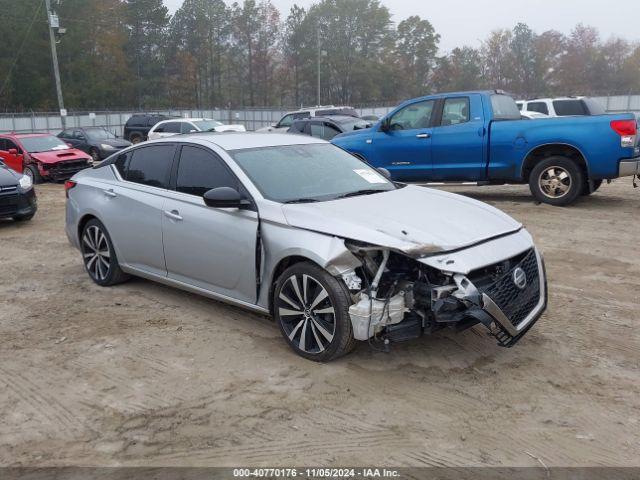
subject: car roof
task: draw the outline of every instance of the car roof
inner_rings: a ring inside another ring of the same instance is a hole
[[[227,132],[223,133],[211,132],[197,132],[195,133],[183,134],[145,142],[145,144],[166,143],[185,142],[191,142],[216,145],[224,150],[233,150],[293,145],[316,144],[326,144],[329,142],[309,136],[297,135],[284,133],[258,132]]]
[[[53,134],[49,133],[11,133],[7,134],[3,134],[3,136],[8,136],[16,138],[24,138],[37,137],[54,136]]]
[[[333,110],[350,109],[354,109],[350,106],[342,106],[328,105],[326,106],[318,106],[303,108],[296,110],[292,111],[288,111],[285,115],[308,112],[315,112],[321,110]]]
[[[158,123],[173,122],[182,122],[205,121],[217,121],[214,119],[202,117],[196,117],[190,118],[178,117],[176,118],[172,118],[164,120]]]

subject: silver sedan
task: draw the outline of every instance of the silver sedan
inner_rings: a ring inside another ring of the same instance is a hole
[[[360,340],[382,347],[447,328],[461,330],[477,325],[487,329],[502,346],[513,346],[546,309],[547,291],[542,258],[524,226],[500,211],[475,200],[436,190],[392,183],[384,174],[335,146],[315,138],[282,134],[238,133],[200,133],[147,142],[124,150],[96,167],[80,172],[66,183],[66,232],[71,242],[80,250],[86,271],[93,281],[105,287],[126,281],[132,274],[273,316],[287,342],[298,355],[317,361],[329,361],[348,353]]]

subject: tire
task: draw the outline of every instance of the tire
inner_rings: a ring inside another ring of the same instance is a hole
[[[100,286],[112,286],[123,282],[129,279],[129,275],[123,272],[119,266],[118,262],[111,238],[103,224],[98,219],[90,219],[85,226],[80,239],[83,262],[85,269],[93,281]],[[106,255],[102,253],[106,251]]]
[[[597,180],[593,180],[593,189],[591,190],[590,188],[589,181],[585,181],[582,192],[581,193],[582,196],[587,196],[591,194],[596,192],[600,187],[604,181],[601,179]]]
[[[131,134],[129,138],[129,141],[133,144],[137,144],[142,142],[143,141],[143,137],[139,134]]]
[[[92,158],[92,160],[94,164],[100,162],[101,160],[99,151],[95,148],[91,148],[89,151],[89,153]]]
[[[24,222],[29,221],[35,216],[35,212],[27,215],[23,215],[15,216],[13,218],[14,221],[19,222]]]
[[[39,184],[43,183],[43,179],[38,170],[37,166],[35,165],[29,165],[23,168],[23,175],[25,175],[31,177],[33,184]]]
[[[307,262],[302,262],[289,267],[279,278],[276,283],[273,300],[274,316],[283,336],[289,345],[298,355],[316,362],[330,362],[348,353],[356,346],[348,309],[352,303],[350,295],[345,285],[317,265]]]
[[[565,206],[571,204],[579,197],[582,192],[585,181],[583,172],[579,166],[571,159],[563,156],[552,156],[542,160],[532,169],[529,179],[529,184],[532,195],[540,202],[556,206]]]

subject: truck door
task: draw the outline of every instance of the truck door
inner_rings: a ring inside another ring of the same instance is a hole
[[[374,167],[383,167],[389,170],[394,180],[403,181],[428,181],[431,170],[431,150],[432,122],[435,104],[434,100],[423,100],[404,106],[382,122],[385,126],[378,129],[373,138],[372,158],[366,158]]]
[[[444,99],[438,108],[439,112],[435,119],[435,124],[433,129],[432,148],[433,169],[432,176],[433,180],[456,181],[478,181],[484,179],[485,165],[485,148],[487,133],[484,124],[484,117],[481,98],[478,94],[469,96],[453,96]]]

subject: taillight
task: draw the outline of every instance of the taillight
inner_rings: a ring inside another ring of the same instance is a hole
[[[65,180],[64,186],[65,194],[66,198],[69,198],[69,191],[77,185],[76,181],[68,180],[66,182]]]
[[[610,122],[611,127],[617,134],[621,136],[621,147],[635,147],[636,143],[637,128],[637,124],[636,120],[615,120]]]

